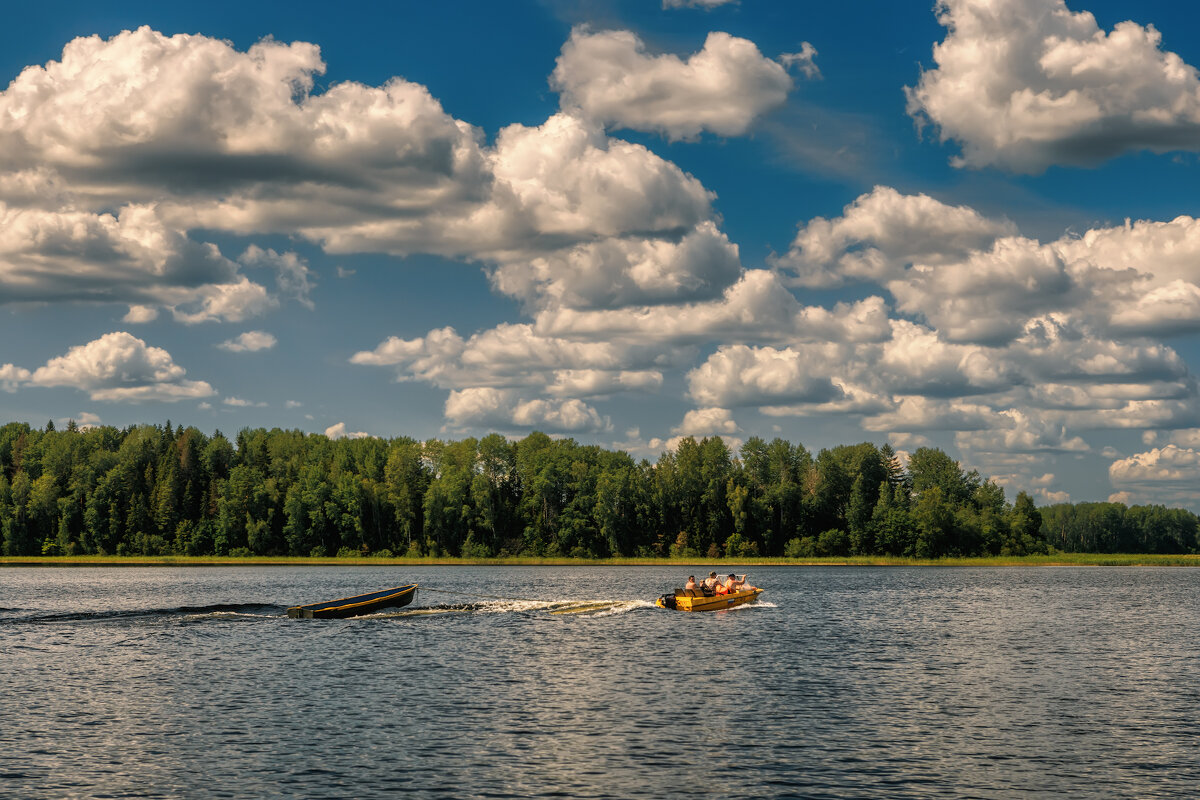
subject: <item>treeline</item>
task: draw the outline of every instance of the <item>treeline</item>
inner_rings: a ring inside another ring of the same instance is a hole
[[[497,434],[457,441],[364,438],[335,440],[294,430],[243,429],[234,439],[168,423],[160,426],[35,429],[18,422],[0,427],[0,526],[6,555],[81,554],[504,556],[662,556],[729,557],[879,554],[924,557],[1042,553],[1051,545],[1066,550],[1115,547],[1131,552],[1192,552],[1197,546],[1196,516],[1166,509],[1125,509],[1119,534],[1094,534],[1061,506],[1050,507],[1046,518],[1023,492],[1010,505],[1001,489],[934,448],[917,449],[904,467],[891,448],[867,443],[823,449],[814,456],[800,444],[751,438],[735,454],[720,438],[686,439],[652,464],[623,453],[535,433],[515,442]],[[1178,522],[1157,539],[1151,518]]]
[[[1065,552],[1114,553],[1153,553],[1168,554],[1193,553],[1200,550],[1200,517],[1185,509],[1156,506],[1126,506],[1120,503],[1097,502],[1073,504],[1058,504],[1041,508],[1044,535],[1050,545]]]

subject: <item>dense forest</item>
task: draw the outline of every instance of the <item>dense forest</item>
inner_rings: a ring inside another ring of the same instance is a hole
[[[295,430],[243,429],[232,442],[219,431],[212,435],[166,422],[165,426],[34,428],[19,422],[0,427],[0,525],[5,555],[97,554],[470,556],[662,556],[729,557],[881,554],[924,557],[1042,553],[1047,551],[1196,552],[1199,519],[1188,511],[1104,503],[1052,506],[1039,510],[1024,492],[1009,504],[1001,487],[962,467],[938,448],[919,448],[904,466],[888,445],[856,444],[820,450],[815,456],[802,445],[751,438],[735,453],[719,438],[686,438],[652,464],[628,454],[535,433],[513,442],[498,434],[456,441],[368,438],[335,440]]]

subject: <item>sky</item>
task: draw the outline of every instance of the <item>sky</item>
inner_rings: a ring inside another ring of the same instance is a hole
[[[0,422],[125,425],[167,421],[231,434],[245,427],[285,427],[326,435],[443,438],[543,431],[655,459],[683,436],[722,436],[734,449],[751,436],[787,438],[812,450],[869,440],[904,452],[935,445],[986,477],[1044,503],[1107,500],[1200,507],[1200,225],[1196,188],[1200,170],[1200,9],[1166,0],[961,0],[835,4],[705,0],[516,0],[504,3],[24,3],[0,32]]]

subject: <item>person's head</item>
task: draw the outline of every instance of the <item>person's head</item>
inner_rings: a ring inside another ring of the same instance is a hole
[[[728,579],[730,580],[734,580],[736,579],[736,575],[732,573],[728,575]]]
[[[709,577],[714,578],[718,577],[717,576],[717,574],[715,571],[711,571]]]
[[[688,577],[688,581],[693,582],[695,581],[695,576],[693,575],[689,575]]]

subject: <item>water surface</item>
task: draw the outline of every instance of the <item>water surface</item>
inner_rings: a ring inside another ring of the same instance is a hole
[[[1195,797],[1200,778],[1199,570],[1159,568],[754,568],[750,579],[768,590],[762,603],[708,615],[654,609],[651,599],[687,577],[678,567],[390,567],[0,568],[0,798],[256,798],[508,797],[665,798],[700,791],[740,796],[838,798]],[[353,621],[288,620],[286,607],[415,581],[423,587],[414,606]],[[585,614],[553,614],[569,601],[607,603]]]

